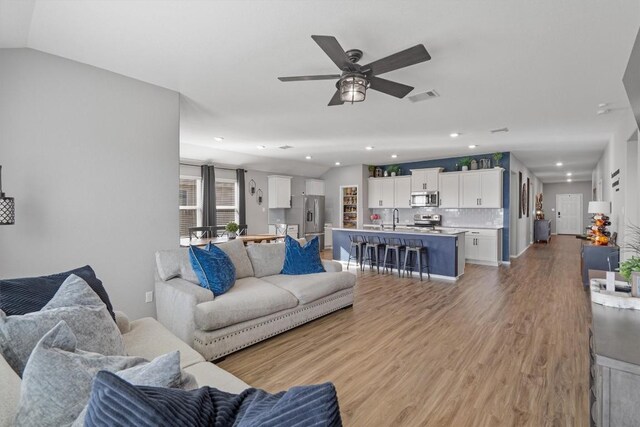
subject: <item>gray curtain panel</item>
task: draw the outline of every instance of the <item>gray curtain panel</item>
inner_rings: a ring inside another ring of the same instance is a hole
[[[214,166],[204,165],[201,168],[203,187],[203,226],[208,226],[213,227],[217,226],[216,209],[216,198],[215,175],[215,171]]]
[[[246,224],[246,206],[245,189],[246,191],[245,184],[245,169],[236,169],[237,184],[239,191],[239,198],[238,202],[239,210],[239,224],[244,225]]]

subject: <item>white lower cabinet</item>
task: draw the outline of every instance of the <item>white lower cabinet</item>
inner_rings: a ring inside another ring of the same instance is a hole
[[[501,230],[485,229],[467,229],[465,236],[465,257],[467,262],[472,263],[491,265],[498,266],[501,259]]]

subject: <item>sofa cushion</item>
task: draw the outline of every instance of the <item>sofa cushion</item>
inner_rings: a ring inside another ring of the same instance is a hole
[[[285,259],[281,273],[288,275],[299,275],[325,272],[321,261],[319,247],[319,237],[315,237],[305,244],[301,244],[287,235],[285,238]]]
[[[130,331],[123,335],[126,350],[129,355],[142,357],[146,359],[150,360],[160,355],[176,350],[180,351],[180,364],[183,369],[192,365],[205,361],[201,354],[196,351],[169,331],[166,327],[153,318],[147,317],[130,322]]]
[[[300,304],[306,304],[344,289],[350,288],[354,286],[356,281],[356,276],[347,272],[327,272],[304,275],[276,275],[265,277],[262,279],[293,294],[300,302]]]
[[[51,300],[65,280],[72,274],[80,277],[85,280],[106,306],[113,319],[115,319],[113,308],[108,295],[101,281],[97,278],[93,269],[88,265],[71,270],[47,276],[13,279],[6,279],[0,280],[0,309],[4,311],[6,315],[22,315],[40,310]]]
[[[191,263],[194,270],[199,279],[200,285],[212,291],[216,297],[225,293],[234,285],[236,278],[235,268],[229,256],[220,249],[215,246],[211,246],[207,251],[194,246],[190,246],[189,251]]]
[[[185,280],[198,285],[200,284],[199,280],[192,268],[189,256],[189,248],[178,248],[180,249],[163,250],[156,252],[156,263],[158,275],[162,281],[166,281],[176,277],[179,277]]]
[[[198,304],[195,311],[195,323],[198,328],[205,331],[219,329],[226,326],[257,318],[297,306],[299,301],[290,293],[280,288],[255,277],[248,277],[237,281],[235,285],[226,293],[211,301]]]
[[[272,275],[279,274],[283,267],[285,256],[285,244],[281,242],[276,243],[264,243],[249,245],[245,248],[250,259],[254,272],[254,276],[258,278]]]
[[[120,356],[106,356],[76,349],[76,338],[66,322],[61,321],[41,339],[34,349],[25,369],[21,389],[21,396],[16,419],[16,426],[58,426],[71,424],[81,413],[89,398],[93,379],[100,370],[112,371],[125,380],[141,385],[168,387],[182,387],[188,383],[192,389],[197,386],[192,376],[181,372],[178,353],[174,352],[159,357],[150,362],[138,357]]]
[[[62,320],[66,321],[77,337],[79,348],[107,355],[121,355],[125,354],[124,344],[118,328],[100,299],[84,280],[72,274],[60,287],[58,291],[45,307],[40,311],[19,316],[6,316],[0,309],[0,352],[20,376],[33,349],[41,338]]]
[[[214,364],[210,362],[201,362],[186,368],[184,371],[192,375],[196,378],[199,387],[206,386],[214,387],[220,390],[231,393],[239,393],[251,387],[238,378]]]
[[[242,278],[254,276],[254,273],[252,265],[247,253],[244,243],[241,239],[234,239],[227,242],[215,245],[217,247],[223,251],[231,259],[236,271],[236,279],[242,279]],[[207,251],[211,245],[210,242],[207,246]]]

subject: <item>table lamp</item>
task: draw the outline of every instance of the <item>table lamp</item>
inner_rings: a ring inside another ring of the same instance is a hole
[[[592,218],[592,224],[589,229],[587,234],[593,243],[600,245],[607,245],[609,242],[610,233],[606,227],[612,224],[611,223],[607,215],[611,213],[611,202],[603,201],[590,201],[588,205],[588,213],[594,214]]]
[[[15,203],[14,198],[10,197],[6,197],[4,192],[2,190],[2,186],[1,173],[2,167],[0,164],[0,225],[13,225],[15,222]]]

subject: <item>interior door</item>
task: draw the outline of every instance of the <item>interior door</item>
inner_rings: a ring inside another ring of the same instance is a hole
[[[556,197],[556,230],[557,234],[582,234],[582,194],[558,194]]]

